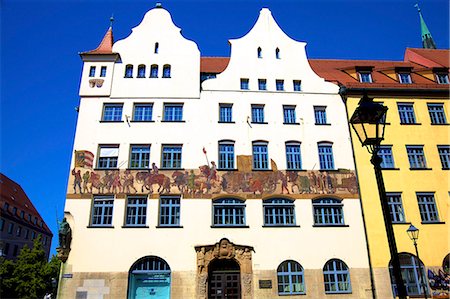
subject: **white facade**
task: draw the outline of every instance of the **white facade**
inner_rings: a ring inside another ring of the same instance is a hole
[[[325,81],[313,72],[307,60],[304,43],[292,40],[279,28],[268,9],[262,9],[258,20],[252,30],[244,37],[230,41],[232,48],[229,65],[217,78],[204,81],[200,86],[200,54],[196,44],[184,38],[165,9],[156,8],[149,11],[130,36],[115,43],[112,50],[120,57],[115,61],[101,61],[101,56],[85,56],[80,91],[80,105],[74,150],[94,153],[94,170],[72,163],[72,169],[103,174],[117,173],[119,182],[117,191],[111,185],[102,190],[91,181],[86,180],[87,192],[81,180],[77,191],[75,174],[70,176],[65,211],[73,232],[71,252],[63,270],[64,274],[72,274],[74,278],[63,280],[60,296],[75,297],[76,292],[84,292],[91,299],[102,290],[103,298],[123,298],[127,293],[130,298],[129,272],[135,262],[146,256],[156,256],[166,261],[171,271],[170,298],[212,298],[210,282],[212,268],[205,272],[202,267],[208,267],[208,263],[226,257],[207,249],[226,237],[234,251],[225,258],[237,261],[240,266],[240,298],[274,298],[281,294],[277,284],[277,269],[283,261],[292,260],[301,264],[304,274],[303,298],[325,298],[323,269],[328,260],[339,259],[348,266],[351,288],[332,296],[339,298],[370,298],[369,270],[361,209],[357,191],[337,186],[349,177],[354,179],[354,166],[344,105],[338,93],[338,86]],[[134,191],[125,190],[125,170],[130,167],[131,145],[150,145],[150,162],[162,167],[162,145],[182,145],[181,167],[159,171],[171,180],[166,190],[156,192],[158,185],[151,186],[153,193],[140,185],[136,172],[145,170],[130,170],[134,177]],[[208,185],[211,179],[198,174],[199,167],[211,161],[219,162],[218,144],[222,139],[234,143],[234,169],[230,171],[219,169],[217,182],[212,182],[212,187],[187,194],[177,189],[173,172],[195,170],[199,180]],[[322,188],[304,192],[289,179],[285,145],[291,141],[301,144],[302,174],[323,173]],[[226,197],[241,199],[245,205],[245,225],[240,227],[216,227],[213,218],[213,200]],[[263,200],[275,197],[293,199],[296,225],[268,227],[264,222]],[[344,221],[338,225],[317,225],[313,216],[313,200],[322,197],[339,199]],[[137,228],[127,226],[127,198],[136,193],[148,197],[145,226]],[[160,224],[161,210],[159,198],[165,195],[180,196],[179,226],[167,228]],[[93,224],[94,198],[101,194],[113,198],[112,222],[104,228]],[[268,170],[239,169],[253,154],[252,144],[264,140],[268,151]],[[118,147],[117,166],[112,169],[97,169],[101,145]],[[331,146],[334,164],[331,170],[320,172],[318,144],[323,142]],[[223,178],[245,172],[241,179],[250,177],[249,189],[239,188],[229,192]],[[90,66],[108,67],[102,87],[91,87],[89,74]],[[153,105],[152,121],[134,121],[135,105],[144,103]],[[172,122],[165,121],[164,106],[171,103],[182,106],[182,121]],[[122,106],[120,121],[104,121],[105,107],[108,103]],[[219,108],[222,103],[232,107],[232,123],[219,122]],[[252,104],[264,109],[264,119],[260,124],[252,120]],[[295,109],[295,124],[285,124],[283,106]],[[326,123],[321,125],[316,124],[315,107],[326,110]],[[273,189],[267,192],[267,182],[261,178],[276,174]],[[151,65],[158,65],[158,78],[149,78]],[[170,78],[162,78],[164,65],[170,65]],[[132,78],[126,78],[126,65],[133,65]],[[252,253],[247,260],[237,254],[245,249]],[[241,79],[248,79],[249,90],[241,89]],[[139,65],[145,65],[145,78],[139,78]],[[259,79],[266,79],[266,90],[259,90]],[[271,288],[261,287],[261,281],[271,280]],[[205,258],[198,257],[201,246],[207,250]],[[333,178],[333,188],[325,182],[327,175]],[[265,182],[261,188],[254,187],[257,180]],[[294,92],[294,81],[302,87]],[[283,90],[276,89],[276,80],[280,88],[283,79]]]

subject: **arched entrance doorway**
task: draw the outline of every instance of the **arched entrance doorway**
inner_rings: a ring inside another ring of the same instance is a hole
[[[208,271],[208,275],[209,279],[208,284],[208,299],[241,299],[240,268],[238,263],[233,259],[215,259],[209,264]]]
[[[128,299],[170,299],[171,270],[167,262],[160,258],[155,256],[149,256],[140,259],[134,263],[130,269],[129,274],[128,295]]]

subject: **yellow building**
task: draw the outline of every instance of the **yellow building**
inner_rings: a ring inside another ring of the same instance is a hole
[[[439,283],[439,279],[434,279],[434,275],[448,278],[449,248],[449,175],[450,153],[449,120],[449,86],[448,71],[450,50],[413,49],[407,48],[404,61],[310,61],[313,67],[322,77],[340,84],[345,91],[342,95],[347,107],[347,115],[349,120],[365,91],[372,98],[388,107],[384,140],[379,153],[382,158],[383,175],[403,276],[409,297],[423,297],[423,288],[420,283],[420,274],[415,248],[406,231],[411,224],[419,229],[418,252],[424,267],[423,275],[428,289],[428,297],[439,298],[448,298],[448,287]],[[373,284],[377,298],[392,298],[392,292],[389,271],[390,255],[379,196],[374,172],[367,149],[363,147],[352,129],[353,147],[365,221],[372,274]]]

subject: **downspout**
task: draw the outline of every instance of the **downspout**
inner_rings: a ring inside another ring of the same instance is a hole
[[[367,229],[363,205],[361,192],[359,192],[360,198],[360,205],[363,223],[365,242],[366,240],[366,246],[368,258],[370,278],[371,289],[372,293],[372,298],[377,299],[375,286],[374,281],[374,277],[369,245],[367,233]],[[341,97],[345,106],[346,115],[346,119],[349,120],[348,108],[347,103],[347,88],[339,83],[340,87],[339,90],[339,94]],[[358,171],[356,163],[355,153],[353,147],[353,143],[351,131],[349,122],[347,120],[348,130],[349,134],[351,143],[352,154],[355,168],[356,176],[358,179]],[[360,190],[359,179],[357,181],[358,190]]]

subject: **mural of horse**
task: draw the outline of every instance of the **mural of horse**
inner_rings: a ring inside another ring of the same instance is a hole
[[[141,189],[143,193],[144,186],[149,191],[150,194],[153,193],[153,185],[157,183],[158,187],[157,193],[170,193],[171,182],[169,177],[168,177],[163,174],[149,174],[145,179],[145,180]]]

